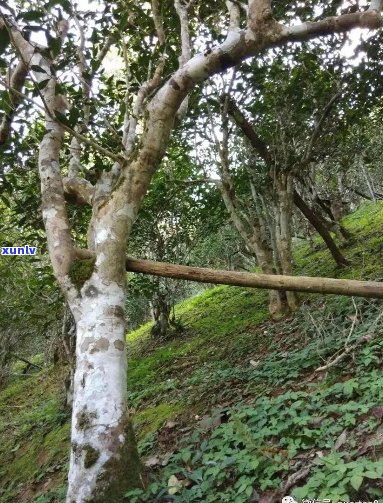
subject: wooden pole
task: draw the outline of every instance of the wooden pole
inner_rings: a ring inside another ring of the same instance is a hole
[[[335,294],[349,296],[376,298],[383,298],[383,283],[368,281],[351,280],[316,277],[271,275],[219,270],[186,266],[140,259],[127,258],[126,263],[127,271],[177,279],[199,282],[266,289],[294,291],[310,293]]]

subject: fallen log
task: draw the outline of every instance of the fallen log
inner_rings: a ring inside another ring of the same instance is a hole
[[[176,279],[207,283],[277,290],[294,291],[310,293],[334,294],[341,295],[374,298],[383,298],[383,283],[375,282],[317,277],[270,275],[232,271],[216,270],[207,268],[193,267],[141,259],[135,259],[128,257],[126,261],[126,271],[140,273]]]

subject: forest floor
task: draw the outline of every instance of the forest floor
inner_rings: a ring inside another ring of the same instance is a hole
[[[125,497],[129,503],[163,501],[221,503],[277,503],[290,494],[299,502],[304,498],[332,501],[383,501],[383,318],[381,301],[335,296],[301,295],[302,305],[294,316],[275,323],[268,319],[266,291],[219,286],[185,301],[175,309],[182,328],[165,342],[150,337],[150,323],[127,335],[129,356],[128,386],[129,402],[146,473],[147,487]],[[63,383],[67,368],[52,367],[25,377],[17,378],[0,392],[0,502],[62,503],[64,499],[69,447],[69,413],[64,406]],[[383,204],[370,203],[345,218],[344,225],[354,236],[343,251],[352,266],[338,269],[318,237],[314,239],[314,247],[304,242],[296,244],[294,256],[297,274],[383,281]],[[332,361],[339,355],[343,355],[337,363]]]

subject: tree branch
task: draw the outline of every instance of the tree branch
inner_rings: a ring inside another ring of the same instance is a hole
[[[151,0],[151,4],[152,8],[153,18],[157,34],[159,43],[162,46],[164,46],[166,41],[165,33],[163,25],[163,20],[159,7],[158,0]]]
[[[129,197],[137,197],[140,202],[147,189],[151,179],[165,152],[177,112],[182,102],[194,86],[212,76],[236,65],[247,58],[252,56],[265,49],[277,46],[289,41],[310,39],[318,36],[341,31],[346,31],[356,26],[363,26],[376,27],[381,25],[381,16],[377,11],[373,11],[353,14],[351,19],[343,16],[326,19],[322,21],[291,28],[278,26],[267,29],[257,35],[250,29],[246,30],[230,31],[225,41],[204,54],[197,54],[192,58],[181,68],[176,71],[161,89],[157,92],[147,108],[148,116],[142,138],[142,146],[134,164],[126,165],[125,170],[127,175],[126,182],[122,184],[121,189],[129,192]]]
[[[258,135],[255,129],[252,125],[246,118],[234,100],[226,95],[220,97],[221,102],[227,98],[228,107],[227,109],[229,114],[240,128],[244,134],[248,139],[251,145],[259,155],[263,159],[267,165],[271,165],[273,162],[272,156],[269,150],[267,145]]]
[[[92,205],[93,200],[95,193],[95,187],[88,181],[82,178],[78,177],[64,177],[63,180],[64,191],[66,195],[68,195],[70,200],[80,205],[89,204],[87,205]]]
[[[155,70],[153,77],[148,81],[141,85],[134,102],[133,110],[128,119],[128,125],[124,129],[126,133],[123,139],[123,145],[125,149],[125,155],[128,157],[133,151],[136,139],[138,122],[143,112],[143,107],[146,100],[153,90],[160,85],[164,67],[165,65],[165,57],[162,56]]]
[[[38,108],[45,112],[49,114],[51,119],[59,123],[63,129],[71,135],[77,138],[81,142],[86,144],[90,146],[103,155],[115,161],[120,163],[124,161],[124,157],[113,153],[99,145],[93,140],[84,136],[61,122],[52,112],[44,106],[37,104],[33,99],[26,95],[9,86],[9,85],[4,79],[0,79],[0,83],[20,97],[28,101]]]
[[[323,36],[350,31],[352,29],[357,27],[374,29],[382,27],[381,6],[376,6],[382,2],[375,2],[373,9],[367,11],[345,14],[338,16],[332,16],[316,22],[307,22],[300,25],[289,27],[284,27],[283,34],[284,41],[299,41],[308,40],[319,36]]]
[[[84,123],[88,124],[89,120],[90,108],[90,88],[92,76],[91,78],[90,74],[86,80],[85,75],[89,68],[86,60],[85,53],[85,37],[83,28],[81,24],[78,19],[77,15],[73,12],[73,17],[78,30],[80,35],[80,44],[77,48],[77,54],[79,62],[78,64],[80,73],[80,77],[82,88],[83,107],[84,119]]]
[[[41,53],[37,48],[36,45],[31,43],[24,38],[20,30],[14,22],[7,18],[0,12],[0,28],[4,27],[8,30],[12,43],[23,62],[29,70],[33,65],[42,67],[43,72],[35,72],[37,83],[38,84],[52,76],[51,73],[50,65],[46,63],[45,59]],[[30,98],[16,89],[10,87],[6,81],[1,80],[1,83],[20,97],[26,99],[34,104],[38,108],[42,109],[46,113],[48,113],[51,119],[59,123],[64,130],[77,138],[79,141],[89,145],[96,150],[115,161],[119,162],[123,161],[123,156],[115,154],[111,152],[99,145],[94,141],[88,138],[59,121],[55,113],[55,109],[52,109],[45,100],[44,93],[38,90],[44,106],[39,105]],[[66,31],[62,34],[66,36]],[[60,95],[62,99],[66,99]]]
[[[56,94],[56,79],[52,76],[42,92],[46,108],[46,132],[40,144],[38,162],[41,185],[43,218],[46,231],[49,253],[55,275],[64,291],[75,291],[68,279],[68,275],[73,258],[74,250],[71,238],[69,221],[67,213],[62,179],[60,169],[60,152],[64,137],[64,128],[53,118],[56,112],[65,113],[67,104],[61,95]],[[41,55],[40,66],[50,68],[54,62]],[[45,78],[37,75],[37,79]]]
[[[153,98],[148,108],[149,116],[143,138],[143,145],[137,160],[138,164],[150,165],[147,174],[147,182],[142,181],[146,186],[163,155],[165,146],[171,130],[176,112],[185,97],[195,84],[202,81],[215,74],[234,66],[247,58],[268,47],[280,45],[287,41],[308,39],[325,34],[348,30],[355,26],[367,25],[376,27],[381,24],[381,18],[379,13],[374,10],[368,13],[362,12],[352,14],[352,19],[342,16],[326,19],[317,23],[305,24],[301,28],[297,27],[290,28],[284,27],[279,31],[263,37],[254,37],[254,33],[249,30],[240,30],[236,32],[229,32],[227,39],[208,53],[196,55],[174,74]]]
[[[81,147],[80,143],[77,138],[78,137],[73,136],[70,145],[70,158],[69,163],[68,174],[69,178],[74,178],[78,176],[81,170]]]
[[[32,362],[14,353],[13,353],[10,355],[14,358],[27,364],[27,371],[29,367],[33,367],[42,370],[43,367]]]
[[[77,53],[79,62],[80,78],[82,90],[83,106],[83,123],[87,128],[90,118],[90,110],[92,87],[92,82],[96,73],[98,68],[107,54],[112,44],[116,38],[115,34],[109,35],[104,45],[98,54],[96,60],[97,64],[90,68],[87,62],[85,52],[85,45],[86,41],[83,27],[80,22],[75,12],[72,14],[80,36],[80,44],[77,48]],[[70,147],[70,152],[71,156],[69,166],[69,177],[74,178],[79,175],[81,168],[81,144],[79,136],[73,135]],[[84,130],[84,126],[78,125],[73,129],[77,134],[81,134]],[[104,120],[108,129],[113,129],[107,120]]]
[[[325,371],[337,365],[341,361],[350,353],[356,349],[361,345],[365,343],[368,343],[377,338],[382,336],[380,332],[375,334],[367,334],[363,336],[354,344],[346,347],[342,353],[332,358],[326,365],[319,367],[313,373],[317,373]]]
[[[190,60],[192,54],[191,47],[191,43],[189,27],[189,23],[188,10],[192,2],[184,5],[183,0],[174,0],[174,3],[176,11],[180,20],[181,32],[181,55],[179,58],[179,66],[182,67],[186,62]],[[177,112],[177,119],[180,120],[187,114],[188,106],[188,96],[186,96],[182,103]]]
[[[263,24],[268,22],[273,21],[272,16],[271,0],[248,0],[248,26],[250,30],[254,31],[258,29]]]
[[[9,112],[5,112],[0,127],[0,146],[6,143],[10,135],[12,122],[18,106],[22,100],[22,97],[17,93],[22,90],[28,71],[27,67],[21,60],[14,70],[9,72],[8,82],[9,96],[10,103],[9,104],[10,109]]]
[[[372,0],[371,2],[368,10],[372,10],[381,11],[383,7],[383,1],[381,0]]]
[[[313,148],[317,139],[320,134],[323,125],[325,121],[331,112],[332,109],[337,100],[341,97],[342,91],[340,90],[333,96],[325,107],[321,116],[314,129],[305,153],[302,159],[303,163],[310,161],[311,156]]]
[[[228,0],[226,0],[226,3],[227,9],[229,13],[229,31],[234,31],[240,28],[240,14],[241,14],[239,5],[236,3],[232,1]]]
[[[180,68],[191,58],[191,51],[190,36],[189,27],[188,10],[188,6],[183,4],[181,0],[174,0],[174,3],[176,11],[180,20],[181,30],[181,56],[179,59]]]
[[[250,287],[264,289],[270,289],[313,293],[332,294],[373,298],[383,298],[383,284],[378,282],[299,276],[271,275],[218,270],[198,267],[193,267],[127,257],[126,262],[126,270],[139,273],[206,283],[221,284]]]
[[[304,200],[296,190],[294,190],[293,200],[296,207],[301,211],[304,216],[310,223],[320,235],[327,246],[334,259],[338,265],[344,266],[349,265],[349,263],[342,254],[336,245],[336,244],[332,238],[330,233],[325,226],[322,221],[316,214],[314,210],[308,206]]]

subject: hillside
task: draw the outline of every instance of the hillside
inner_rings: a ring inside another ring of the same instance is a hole
[[[300,498],[330,499],[334,501],[383,501],[383,385],[382,362],[383,350],[381,301],[320,295],[302,296],[302,306],[294,317],[275,323],[268,320],[267,292],[230,287],[216,287],[182,303],[176,311],[181,327],[170,341],[155,341],[149,336],[149,324],[127,336],[129,351],[129,401],[147,474],[147,490],[133,493],[125,500],[131,503],[146,501],[258,503],[278,502],[287,494]],[[66,369],[50,368],[29,377],[19,377],[0,393],[0,502],[54,503],[64,501],[69,441],[69,411],[63,407],[63,379]],[[315,251],[307,244],[298,244],[295,250],[296,274],[378,280],[383,279],[383,204],[368,204],[344,219],[344,224],[353,235],[351,242],[342,250],[353,265],[344,269],[337,268],[319,239],[314,239]]]

